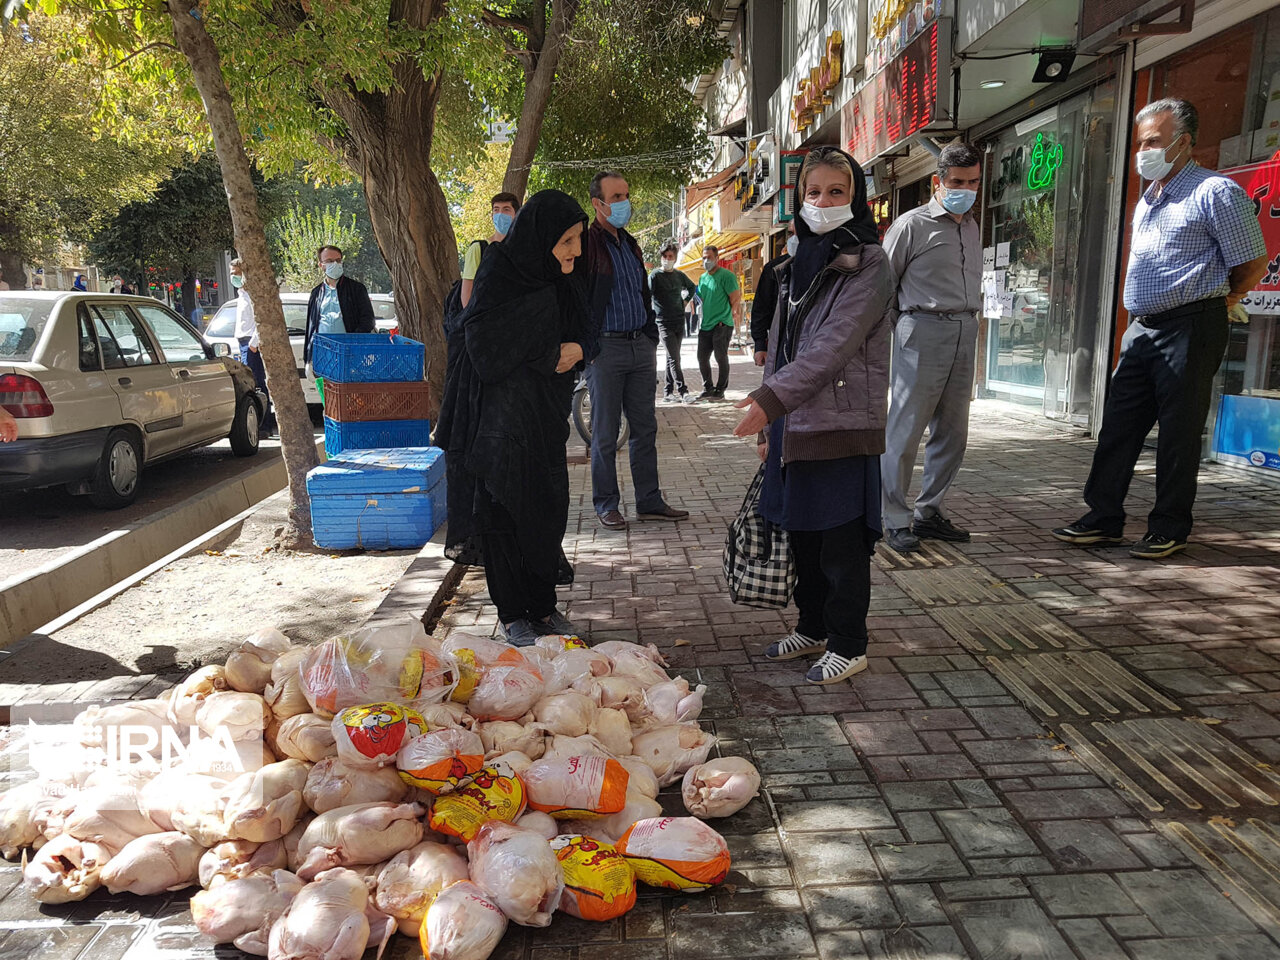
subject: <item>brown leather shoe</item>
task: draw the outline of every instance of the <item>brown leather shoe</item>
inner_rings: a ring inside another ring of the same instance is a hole
[[[627,521],[620,511],[615,509],[599,515],[599,521],[606,529],[615,530],[625,530],[628,525]]]
[[[639,520],[659,520],[678,521],[689,517],[689,512],[671,507],[670,505],[664,503],[660,509],[637,514]]]

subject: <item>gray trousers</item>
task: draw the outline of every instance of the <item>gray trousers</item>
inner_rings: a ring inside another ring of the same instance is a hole
[[[943,500],[961,465],[967,445],[970,401],[974,379],[978,319],[974,316],[953,320],[919,314],[902,314],[897,323],[893,337],[892,385],[886,432],[886,451],[881,457],[883,524],[886,529],[908,528],[912,520],[942,514]],[[925,447],[922,486],[913,508],[906,502],[918,448],[927,425],[930,435]]]
[[[657,424],[655,411],[656,345],[645,336],[633,340],[601,338],[599,355],[587,368],[591,405],[591,465],[594,508],[599,516],[619,508],[620,498],[617,474],[616,453],[621,414],[624,409],[630,425],[629,456],[637,513],[643,513],[662,508],[664,500],[659,486],[656,447]]]

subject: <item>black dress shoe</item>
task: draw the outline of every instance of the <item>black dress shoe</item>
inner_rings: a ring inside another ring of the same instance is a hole
[[[1053,529],[1050,534],[1059,541],[1077,546],[1118,545],[1124,542],[1122,533],[1088,525],[1078,520],[1077,522],[1067,526]]]
[[[946,518],[939,514],[935,514],[927,519],[914,521],[912,531],[919,539],[937,539],[949,542],[970,542],[970,532],[957,527]]]
[[[627,528],[628,524],[621,512],[615,509],[599,515],[599,521],[606,529],[617,530],[623,530]]]
[[[638,519],[643,520],[668,520],[675,521],[685,519],[689,517],[689,512],[671,507],[670,505],[664,503],[659,509],[638,513]]]

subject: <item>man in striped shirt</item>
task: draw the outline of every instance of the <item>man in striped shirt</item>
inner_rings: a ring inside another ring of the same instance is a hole
[[[610,530],[626,530],[627,522],[621,511],[616,462],[618,432],[624,410],[630,425],[629,455],[637,515],[640,520],[680,520],[689,515],[666,504],[659,486],[656,447],[655,381],[658,332],[641,249],[625,228],[632,215],[628,184],[622,176],[606,170],[594,176],[589,189],[595,218],[587,233],[587,263],[590,282],[590,309],[596,334],[586,356],[591,403],[592,434],[591,455],[593,504],[602,525]]]

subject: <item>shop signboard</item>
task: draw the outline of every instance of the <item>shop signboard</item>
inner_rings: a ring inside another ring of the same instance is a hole
[[[1273,398],[1257,396],[1223,395],[1218,412],[1214,434],[1214,449],[1217,456],[1228,460],[1262,468],[1280,471],[1280,402]]]
[[[1280,315],[1280,151],[1267,161],[1226,169],[1220,172],[1236,181],[1253,201],[1265,241],[1269,259],[1267,272],[1250,293],[1241,301],[1250,314],[1275,316]]]
[[[791,115],[794,131],[802,133],[814,124],[818,116],[833,103],[833,92],[842,79],[843,36],[840,30],[834,30],[826,39],[822,54],[817,65],[801,78],[792,101]]]
[[[862,86],[844,106],[842,116],[843,135],[847,149],[863,165],[888,152],[913,135],[943,120],[947,102],[950,55],[950,21],[935,20],[890,63]]]

